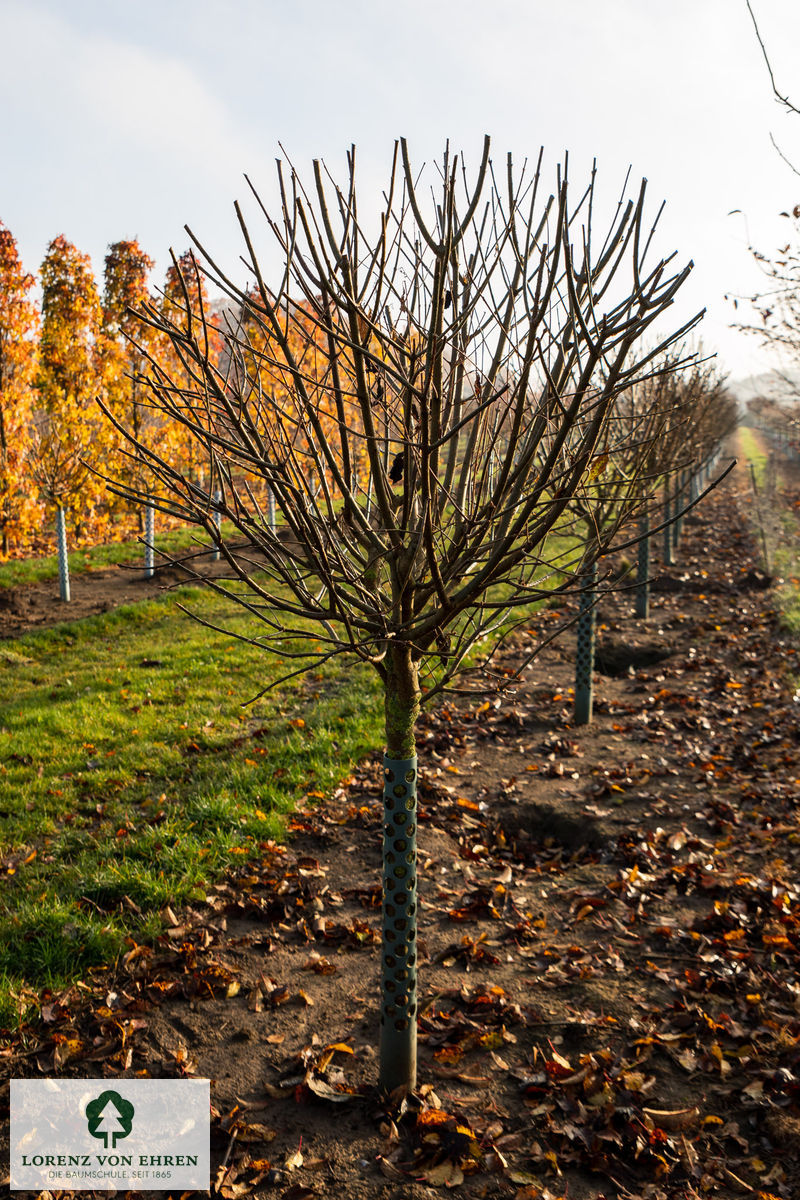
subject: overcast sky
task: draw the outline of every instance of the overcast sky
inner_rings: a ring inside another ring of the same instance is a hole
[[[241,249],[231,203],[245,194],[245,171],[270,199],[280,142],[302,173],[317,156],[340,175],[346,149],[357,143],[362,190],[380,192],[396,137],[406,135],[415,162],[438,158],[447,137],[475,164],[485,132],[492,135],[494,156],[535,157],[543,144],[551,173],[566,148],[576,183],[597,157],[601,183],[611,198],[631,164],[635,178],[648,177],[652,211],[666,199],[658,249],[697,263],[677,316],[706,306],[703,340],[735,378],[771,363],[755,342],[728,328],[738,316],[723,295],[749,295],[760,286],[747,241],[770,253],[787,240],[791,224],[777,215],[800,201],[800,181],[770,145],[770,133],[800,168],[800,117],[784,115],[774,100],[744,0],[405,0],[47,0],[0,0],[0,35],[3,40],[0,217],[16,236],[26,268],[36,272],[51,238],[61,232],[90,254],[99,277],[108,242],[135,237],[157,262],[154,282],[163,280],[170,245],[179,252],[189,245],[183,227],[187,222],[222,264],[234,267]],[[795,0],[752,0],[779,82],[800,107],[800,4]]]

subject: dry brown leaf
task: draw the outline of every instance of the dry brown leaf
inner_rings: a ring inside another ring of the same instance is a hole
[[[687,1108],[668,1110],[662,1110],[650,1108],[643,1108],[642,1112],[651,1119],[656,1127],[669,1131],[678,1131],[688,1128],[697,1123],[700,1117],[700,1111],[697,1106]]]

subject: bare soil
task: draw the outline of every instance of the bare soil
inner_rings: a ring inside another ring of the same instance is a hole
[[[546,647],[511,693],[441,706],[420,723],[420,1087],[401,1109],[380,1099],[375,1091],[382,805],[380,759],[367,760],[332,798],[292,818],[288,845],[264,844],[259,861],[245,862],[191,911],[165,914],[169,928],[155,947],[132,946],[118,967],[43,1003],[42,1017],[0,1051],[8,1075],[209,1077],[212,1083],[215,1194],[304,1200],[333,1192],[353,1200],[416,1200],[450,1191],[466,1197],[687,1200],[691,1197],[800,1196],[800,933],[796,649],[782,632],[746,525],[747,479],[726,482],[685,524],[676,566],[657,572],[649,621],[635,619],[631,592],[619,591],[600,605],[594,723],[581,729],[572,723],[573,636]],[[158,585],[105,572],[75,579],[76,602],[86,614],[149,592]],[[64,617],[39,587],[19,590],[12,615],[22,629]],[[509,672],[569,611],[546,609],[503,660]]]
[[[177,565],[163,564],[157,566],[152,576],[145,575],[141,562],[133,561],[113,567],[74,573],[70,580],[70,601],[61,601],[58,579],[0,589],[0,639],[20,637],[24,633],[106,612],[118,607],[156,597],[180,583],[193,582],[191,576]],[[204,576],[217,577],[227,572],[227,564],[213,560],[210,554],[192,557],[192,567]]]

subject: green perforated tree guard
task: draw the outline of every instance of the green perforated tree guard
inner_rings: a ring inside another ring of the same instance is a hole
[[[144,572],[145,576],[149,578],[154,575],[155,567],[154,550],[155,532],[155,509],[153,505],[148,503],[145,507],[145,526],[144,539],[145,561]]]
[[[635,595],[635,615],[642,619],[647,619],[649,615],[649,587],[650,559],[649,516],[645,513],[639,520],[639,534],[637,572]]]
[[[681,506],[676,495],[676,508],[675,506],[676,519],[674,525],[673,545],[677,548],[680,542],[683,530],[683,514],[678,515]],[[687,476],[685,472],[680,472],[680,496],[684,495]]]
[[[395,759],[384,756],[383,908],[382,915],[380,1085],[384,1091],[393,1091],[399,1085],[411,1091],[416,1084],[417,1028],[416,953],[417,929],[416,831],[417,827],[417,758]]]
[[[213,492],[213,501],[214,509],[212,517],[214,525],[216,529],[218,538],[221,532],[222,518],[221,508],[222,498],[222,491],[218,489]],[[215,561],[220,561],[220,555],[219,542],[217,541],[211,558]]]
[[[581,593],[577,631],[575,700],[574,717],[576,726],[591,723],[593,704],[593,676],[595,653],[596,602],[598,570],[596,562],[585,575],[583,589]]]
[[[56,512],[56,524],[60,593],[60,600],[67,602],[71,600],[69,567],[67,547],[65,514],[63,508],[59,506]]]

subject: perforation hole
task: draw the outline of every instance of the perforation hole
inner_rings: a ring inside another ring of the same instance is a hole
[[[385,933],[385,937],[387,941],[396,941],[394,931],[388,930]]]
[[[403,931],[407,928],[407,924],[406,920],[402,919],[398,919],[394,921],[394,928],[399,931]]]
[[[385,1008],[385,1012],[388,1017],[394,1017],[397,1011],[397,1007],[394,1005],[386,1005]]]
[[[387,865],[392,865],[396,862],[396,858],[394,854],[390,851],[386,851],[384,857],[385,861]]]
[[[405,805],[406,809],[412,812],[415,807],[415,799],[413,796],[409,796],[406,800]]]
[[[396,983],[392,981],[385,981],[385,990],[392,993],[396,990]]]
[[[386,903],[384,906],[384,911],[388,916],[393,917],[396,915],[396,908],[392,904]]]
[[[394,781],[394,773],[388,768],[384,768],[384,777],[387,782],[390,783]]]
[[[399,958],[404,958],[407,952],[408,948],[405,944],[401,943],[394,947],[396,953]]]
[[[405,880],[407,873],[406,867],[402,866],[396,866],[393,871],[393,875],[399,880]]]
[[[394,1022],[395,1029],[399,1031],[403,1031],[407,1029],[409,1024],[408,1020],[404,1019],[396,1019]]]
[[[416,772],[414,769],[410,769],[406,774],[405,778],[407,783],[413,783],[416,778]]]
[[[401,826],[405,825],[407,818],[407,814],[403,812],[399,812],[394,818],[397,824]],[[410,834],[413,833],[415,827],[412,825],[407,832]]]
[[[407,793],[407,787],[403,784],[396,784],[392,790],[395,797],[400,798],[404,797]]]
[[[405,905],[408,899],[407,895],[404,893],[398,893],[394,898],[399,907],[401,907]]]
[[[386,877],[384,885],[385,889],[389,892],[392,892],[395,888],[396,885],[394,880],[390,877]]]
[[[409,975],[407,970],[400,970],[395,973],[395,979],[399,982],[404,982],[408,979]]]
[[[416,825],[412,822],[405,831],[408,836],[412,837],[416,831]],[[405,824],[407,818],[406,814],[399,814],[396,819],[399,824]]]
[[[385,966],[390,969],[392,969],[397,966],[396,959],[393,955],[387,954],[384,959]]]

